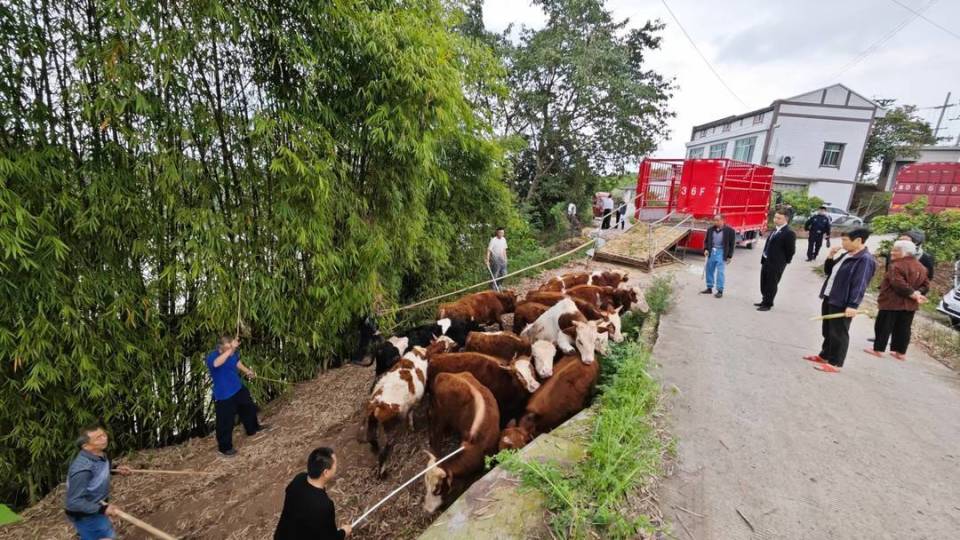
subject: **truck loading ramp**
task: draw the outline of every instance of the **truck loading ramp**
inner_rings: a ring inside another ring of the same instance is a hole
[[[651,225],[642,223],[638,223],[622,234],[608,241],[596,251],[594,258],[636,267],[648,272],[657,266],[677,260],[666,252],[685,238],[690,232],[690,228],[668,223]]]

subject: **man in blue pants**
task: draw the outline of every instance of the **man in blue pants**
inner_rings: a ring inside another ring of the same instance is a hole
[[[707,259],[705,272],[706,276],[706,288],[700,294],[710,294],[714,292],[716,286],[715,298],[722,298],[724,287],[724,273],[726,264],[730,263],[735,248],[736,236],[734,229],[726,225],[724,216],[719,214],[714,217],[714,225],[706,231],[704,242],[704,255]]]

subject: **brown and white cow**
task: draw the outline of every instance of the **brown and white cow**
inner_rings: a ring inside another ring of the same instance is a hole
[[[529,357],[531,353],[531,345],[528,339],[507,331],[498,332],[470,332],[467,336],[464,352],[478,352],[500,358],[508,363],[518,356],[524,356]]]
[[[622,283],[627,282],[629,278],[627,273],[623,272],[609,271],[596,271],[591,273],[583,272],[570,273],[551,278],[538,289],[542,291],[564,292],[566,290],[579,285],[593,285],[617,287]]]
[[[508,425],[500,435],[499,448],[518,448],[539,434],[548,432],[582,410],[593,393],[599,376],[600,367],[598,361],[586,365],[576,354],[564,356],[558,363],[553,377],[543,383],[539,390],[530,398],[519,424]]]
[[[424,474],[425,495],[423,509],[429,513],[436,511],[443,502],[443,497],[450,489],[455,480],[471,476],[483,469],[485,457],[496,452],[500,420],[496,401],[491,391],[482,384],[470,373],[442,373],[435,378],[430,409],[430,442],[432,450],[436,453],[441,436],[448,431],[455,431],[460,437],[463,451],[436,467],[430,469]],[[433,453],[428,452],[430,467],[438,461]]]
[[[516,304],[516,294],[512,291],[486,291],[465,296],[454,302],[440,304],[438,310],[438,319],[447,318],[465,321],[473,321],[480,324],[497,324],[502,331],[503,327],[501,319],[502,315],[513,312]]]
[[[533,323],[523,330],[521,335],[527,337],[533,342],[540,340],[545,340],[554,344],[565,354],[573,353],[574,349],[579,351],[584,362],[593,362],[597,339],[598,327],[597,321],[587,321],[577,308],[575,302],[569,298],[565,298],[551,307]],[[572,336],[563,331],[572,322],[574,327]]]
[[[541,315],[548,310],[550,306],[534,302],[523,301],[517,304],[516,308],[513,315],[513,330],[515,334],[520,334],[526,326],[532,323]]]
[[[517,416],[523,411],[529,396],[539,388],[540,384],[535,377],[529,357],[520,357],[509,365],[503,365],[498,357],[474,352],[437,354],[430,359],[430,373],[428,377],[428,388],[433,391],[436,377],[443,373],[454,373],[469,372],[493,393],[499,406],[500,416],[503,420]]]
[[[625,289],[603,286],[585,285],[581,285],[572,288],[565,291],[565,294],[571,297],[579,299],[598,307],[605,303],[609,303],[616,307],[621,307],[625,310],[629,310],[633,304],[637,304],[640,296],[640,292],[639,288]]]
[[[413,409],[421,400],[425,392],[429,365],[428,358],[456,346],[452,339],[443,335],[427,348],[415,347],[404,355],[376,384],[367,405],[365,419],[366,439],[378,453],[378,476],[382,476],[385,469],[385,462],[393,441],[387,436],[387,430],[405,421],[413,429]]]

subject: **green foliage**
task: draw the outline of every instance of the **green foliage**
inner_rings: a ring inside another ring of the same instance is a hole
[[[645,291],[645,299],[651,312],[659,315],[665,313],[670,307],[672,292],[672,279],[668,276],[659,276],[654,279],[652,283]]]
[[[214,346],[215,334],[236,324],[238,287],[244,324],[244,361],[266,376],[305,379],[348,346],[352,325],[362,313],[434,292],[463,267],[482,269],[482,254],[494,226],[504,223],[513,233],[512,252],[524,246],[526,232],[515,211],[504,178],[504,149],[492,137],[485,115],[472,112],[478,100],[503,91],[503,68],[487,46],[453,30],[466,19],[438,0],[399,3],[361,0],[314,3],[253,2],[121,3],[93,0],[80,7],[74,2],[12,2],[0,10],[0,221],[0,497],[17,505],[36,498],[60,480],[77,425],[99,418],[112,430],[114,452],[167,444],[208,431],[211,414],[203,355]],[[253,382],[259,400],[272,398],[280,389]]]
[[[936,213],[926,212],[927,200],[926,196],[921,196],[910,203],[906,204],[902,212],[885,216],[877,216],[870,225],[875,233],[901,233],[916,229],[924,232],[926,236],[923,249],[931,254],[936,260],[945,261],[956,260],[960,255],[960,210],[950,209]]]
[[[782,203],[789,204],[794,208],[797,216],[810,216],[815,213],[824,202],[821,198],[814,196],[809,196],[806,190],[796,190],[794,191],[788,191],[783,194]]]
[[[869,173],[874,163],[879,161],[881,165],[880,178],[884,178],[886,172],[897,157],[915,157],[920,146],[935,144],[937,139],[930,125],[916,114],[917,107],[912,105],[903,105],[887,109],[884,117],[875,119],[860,166],[863,173]],[[895,100],[878,100],[884,106],[892,106]]]
[[[548,509],[552,515],[551,528],[555,537],[576,539],[593,538],[635,538],[640,531],[650,532],[653,528],[647,516],[631,517],[621,509],[627,494],[659,472],[665,444],[656,432],[652,417],[659,403],[659,384],[648,373],[650,362],[649,354],[639,342],[626,341],[613,347],[610,355],[602,360],[604,366],[616,366],[616,372],[609,374],[594,422],[593,434],[587,449],[587,457],[577,464],[571,474],[565,474],[556,464],[522,460],[517,452],[503,452],[496,457],[506,468],[518,474],[524,487],[541,491],[545,496]]]
[[[548,21],[542,29],[520,28],[517,44],[503,36],[487,37],[496,43],[507,64],[509,95],[498,102],[493,123],[504,136],[520,136],[528,145],[514,156],[513,190],[544,220],[555,203],[573,201],[582,209],[588,207],[602,175],[623,174],[626,168],[654,150],[657,142],[666,131],[666,122],[673,115],[666,109],[673,87],[671,82],[647,66],[646,55],[660,46],[661,23],[650,21],[637,28],[627,29],[627,20],[615,21],[602,0],[538,0],[534,3],[544,10]]]

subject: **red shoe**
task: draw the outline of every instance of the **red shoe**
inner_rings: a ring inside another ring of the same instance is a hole
[[[814,369],[827,373],[838,373],[842,370],[840,368],[827,363],[825,364],[819,364],[814,366]]]
[[[882,357],[882,353],[873,349],[867,348],[863,349],[864,352],[878,358]]]
[[[896,359],[900,361],[906,361],[906,357],[902,354],[897,352],[891,352],[890,355]]]
[[[803,359],[808,361],[813,362],[820,364],[828,364],[828,362],[824,359],[818,355],[811,355],[807,356],[804,356]]]

